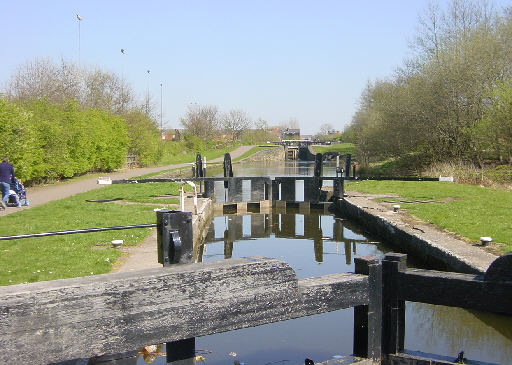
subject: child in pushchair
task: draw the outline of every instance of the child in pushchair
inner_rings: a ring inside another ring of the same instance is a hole
[[[10,185],[10,191],[8,200],[7,205],[20,207],[23,205],[27,206],[29,205],[29,201],[27,199],[26,195],[26,191],[24,187],[21,183],[16,177]],[[23,204],[22,202],[23,199]]]

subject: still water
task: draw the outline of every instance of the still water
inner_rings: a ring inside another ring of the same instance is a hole
[[[384,253],[392,250],[354,224],[341,218],[317,212],[305,215],[288,210],[285,214],[274,212],[267,214],[233,215],[214,217],[201,251],[200,260],[209,261],[233,257],[262,256],[276,258],[287,262],[296,272],[299,279],[335,273],[354,271],[353,257],[357,255],[383,257]],[[247,364],[302,364],[307,357],[319,362],[338,356],[352,353],[353,309],[348,309],[330,313],[197,338],[196,348],[204,360],[197,362],[210,365],[233,364],[235,360]],[[464,351],[466,358],[501,364],[512,364],[512,318],[453,308],[408,302],[406,306],[406,331],[405,346],[407,350],[444,355],[456,358],[459,351]],[[235,176],[312,176],[313,167],[312,163],[292,162],[288,163],[253,163],[249,166],[234,165]],[[334,176],[335,164],[324,165],[324,176]],[[165,357],[158,357],[151,362],[155,364],[166,364]],[[139,356],[133,363],[145,364],[143,357]]]

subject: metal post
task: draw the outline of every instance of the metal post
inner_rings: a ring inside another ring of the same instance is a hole
[[[354,259],[355,265],[355,273],[358,274],[368,275],[369,289],[369,304],[361,306],[354,307],[354,335],[353,352],[355,356],[367,358],[377,361],[381,359],[382,303],[382,267],[378,260],[374,257],[357,257]]]
[[[193,237],[192,224],[192,215],[188,212],[181,212],[173,210],[163,210],[157,212],[157,228],[158,262],[164,266],[169,266],[173,264],[192,262]],[[183,365],[193,365],[195,353],[195,338],[189,338],[166,343],[166,359],[168,363],[178,361]]]
[[[350,176],[351,166],[351,154],[346,154],[345,157],[345,166],[346,176],[348,177]]]
[[[333,180],[333,194],[336,199],[340,199],[343,198],[344,190],[344,178],[342,177],[337,177],[337,178]]]
[[[202,160],[201,155],[198,153],[197,152],[196,159],[196,177],[204,177],[204,174]]]
[[[214,198],[215,196],[215,181],[213,180],[208,180],[208,179],[204,181],[204,190],[203,197],[206,198]]]
[[[383,354],[396,354],[404,349],[405,323],[405,302],[398,299],[398,284],[400,272],[406,270],[406,265],[407,255],[396,253],[387,253],[382,263],[382,291],[383,295],[382,312],[382,350]]]
[[[233,177],[233,173],[232,166],[231,157],[229,153],[226,153],[224,156],[223,168],[224,172],[224,177]],[[228,188],[228,181],[224,181],[224,188]]]
[[[182,212],[174,210],[162,210],[157,212],[157,236],[158,262],[165,266],[180,263],[187,263],[193,261],[193,240],[192,217],[192,213],[188,212]]]

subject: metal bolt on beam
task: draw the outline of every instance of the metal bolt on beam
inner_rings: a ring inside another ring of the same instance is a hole
[[[490,237],[480,237],[480,241],[482,246],[487,246],[488,243],[492,242],[492,238]]]

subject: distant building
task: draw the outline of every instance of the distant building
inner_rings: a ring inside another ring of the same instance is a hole
[[[313,140],[313,135],[302,135],[301,138],[302,140],[311,141]]]

